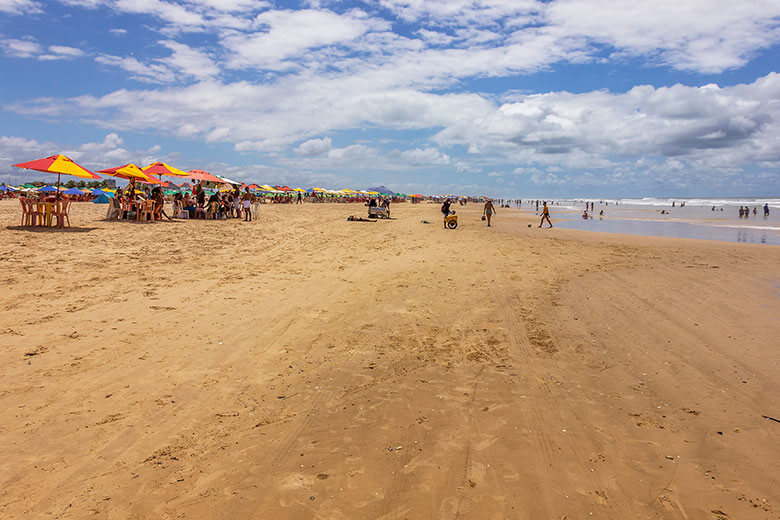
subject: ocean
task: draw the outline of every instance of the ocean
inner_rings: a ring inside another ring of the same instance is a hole
[[[567,199],[553,200],[550,205],[551,217],[555,225],[563,228],[612,233],[617,233],[763,244],[780,245],[780,197],[764,198],[704,198],[668,199],[657,198],[617,199]],[[594,202],[594,211],[588,211],[588,219],[582,218],[586,203]],[[749,207],[748,217],[739,217],[739,207]],[[521,209],[534,210],[535,206],[524,203]],[[769,215],[764,216],[763,204],[769,205]]]

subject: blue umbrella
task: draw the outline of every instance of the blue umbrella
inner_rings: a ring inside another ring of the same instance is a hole
[[[54,192],[58,191],[55,187],[49,186],[45,186],[40,188],[36,191],[43,192]]]
[[[8,186],[0,186],[0,191],[10,192],[11,191],[16,191],[16,189],[12,187]]]
[[[85,193],[84,192],[75,187],[64,191],[61,193],[68,195],[82,195]]]

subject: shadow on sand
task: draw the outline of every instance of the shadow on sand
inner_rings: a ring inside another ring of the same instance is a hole
[[[49,227],[39,227],[17,226],[7,226],[5,229],[17,231],[24,231],[34,233],[86,233],[98,229],[93,227],[67,227],[63,228]]]

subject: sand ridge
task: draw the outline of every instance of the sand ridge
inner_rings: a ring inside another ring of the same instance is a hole
[[[0,203],[2,280],[0,420],[0,517],[82,518],[490,518],[777,518],[779,505],[778,425],[760,415],[778,416],[777,288],[780,260],[777,247],[618,236],[525,226],[535,220],[519,211],[499,209],[493,229],[483,227],[478,206],[457,207],[462,225],[455,231],[441,229],[437,205],[395,205],[392,222],[346,223],[345,216],[366,211],[359,205],[262,206],[258,222],[165,222],[143,225],[99,221],[103,206],[76,205],[71,221],[82,229],[61,233],[17,230],[18,203]]]

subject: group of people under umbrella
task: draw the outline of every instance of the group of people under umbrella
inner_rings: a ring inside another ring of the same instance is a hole
[[[160,186],[166,187],[167,183],[161,180],[163,175],[216,183],[225,183],[226,179],[220,178],[201,170],[193,170],[186,172],[162,162],[155,162],[142,169],[133,163],[97,171],[102,174],[128,180],[129,184],[123,196],[116,201],[124,205],[121,213],[126,219],[130,215],[154,219],[154,215],[164,214],[162,207],[165,201]],[[93,180],[103,180],[100,176],[63,155],[58,154],[41,159],[15,164],[19,168],[57,175],[57,187],[40,189],[45,196],[44,200],[34,201],[35,205],[25,197],[21,198],[23,213],[22,225],[50,225],[56,207],[61,207],[67,217],[68,203],[60,205],[61,195],[70,195],[70,190],[60,190],[61,175],[66,175]],[[148,198],[142,195],[143,190],[136,190],[136,182],[157,185]],[[62,222],[70,222],[66,219],[56,219],[57,225],[62,228]],[[83,194],[79,190],[73,189],[73,195]],[[43,213],[51,211],[48,216]],[[31,220],[30,215],[37,217]],[[42,218],[37,218],[39,212]]]

